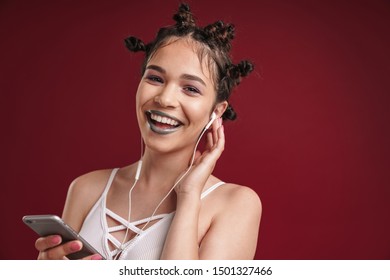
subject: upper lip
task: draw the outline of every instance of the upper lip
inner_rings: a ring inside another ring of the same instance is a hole
[[[154,114],[159,115],[163,117],[166,117],[172,119],[176,121],[181,125],[183,124],[183,122],[179,120],[179,119],[168,114],[164,112],[153,110],[147,110],[146,112],[150,114]]]

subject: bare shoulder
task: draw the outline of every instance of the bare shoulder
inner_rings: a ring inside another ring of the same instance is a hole
[[[82,222],[90,210],[99,198],[103,191],[108,181],[110,174],[112,170],[110,168],[105,170],[99,170],[90,172],[80,176],[73,180],[69,187],[64,209],[63,213],[63,217],[65,221],[71,225],[75,229],[79,229]]]
[[[68,195],[78,197],[89,196],[94,194],[97,195],[102,192],[107,182],[109,177],[112,170],[107,169],[105,170],[99,170],[90,172],[82,175],[74,179],[70,185]]]
[[[229,183],[221,186],[210,194],[209,200],[206,207],[205,215],[209,215],[211,222],[201,242],[201,254],[203,259],[252,259],[255,255],[262,212],[262,204],[259,195],[250,187]]]
[[[230,211],[246,212],[250,212],[254,214],[261,215],[262,208],[262,204],[259,196],[253,189],[249,187],[236,184],[226,183],[221,189],[221,201],[224,201],[224,208],[230,208]]]
[[[234,217],[238,219],[244,217],[251,219],[251,223],[259,223],[261,218],[262,210],[262,203],[258,194],[251,187],[230,183],[226,183],[221,186],[211,193],[210,193],[205,210],[217,219],[230,219]]]

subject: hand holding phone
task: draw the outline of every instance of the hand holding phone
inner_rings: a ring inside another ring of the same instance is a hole
[[[74,240],[80,240],[83,246],[81,250],[74,253],[68,254],[66,257],[69,259],[80,259],[92,255],[97,254],[102,255],[96,250],[85,240],[75,231],[60,218],[55,215],[30,215],[28,216],[24,216],[22,220],[28,226],[36,232],[39,236],[43,237],[51,235],[60,235],[62,239],[61,244]]]

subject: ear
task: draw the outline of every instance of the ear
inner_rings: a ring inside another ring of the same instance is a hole
[[[224,113],[228,106],[228,102],[226,101],[227,100],[223,101],[219,103],[217,103],[214,109],[214,113],[217,115],[217,119],[218,118],[222,117],[223,113]]]

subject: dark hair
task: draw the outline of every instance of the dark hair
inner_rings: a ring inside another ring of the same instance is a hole
[[[179,7],[178,11],[173,17],[177,24],[171,26],[160,28],[154,40],[150,43],[146,44],[136,37],[130,37],[125,39],[125,45],[131,51],[136,52],[141,51],[145,52],[145,59],[142,68],[142,73],[144,73],[147,63],[156,51],[161,47],[169,43],[172,38],[178,39],[187,37],[201,44],[204,48],[199,48],[198,54],[202,60],[205,55],[209,60],[209,67],[214,67],[215,71],[213,79],[214,80],[217,94],[216,102],[228,101],[234,87],[240,83],[242,78],[246,76],[254,69],[254,65],[250,61],[244,60],[237,64],[233,64],[230,56],[231,42],[235,35],[235,30],[234,25],[218,21],[212,24],[202,27],[197,26],[193,15],[190,10],[188,4],[182,3]],[[236,119],[236,114],[230,104],[229,104],[222,117],[225,120],[232,120]]]

